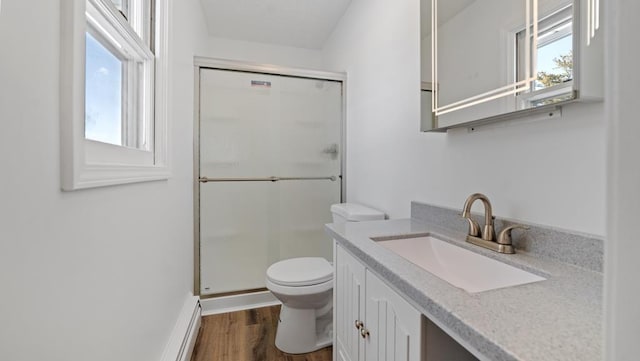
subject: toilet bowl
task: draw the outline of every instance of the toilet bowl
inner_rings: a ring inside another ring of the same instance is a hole
[[[315,257],[304,257],[285,260],[273,264],[267,271],[266,287],[282,302],[275,343],[277,348],[287,353],[296,354],[311,352],[332,345],[332,308],[333,269],[331,264],[323,258]]]
[[[308,353],[331,345],[333,336],[333,266],[326,259],[319,257],[303,257],[284,260],[274,263],[266,271],[266,286],[282,304],[276,335],[275,343],[277,348],[284,352],[294,354]],[[363,206],[347,203],[331,205],[334,223],[385,219],[384,213]]]

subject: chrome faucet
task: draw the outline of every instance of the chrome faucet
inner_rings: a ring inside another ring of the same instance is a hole
[[[512,244],[511,231],[516,228],[529,229],[529,227],[521,225],[512,225],[502,230],[499,235],[497,241],[495,239],[494,222],[494,217],[492,214],[492,208],[488,197],[480,193],[474,193],[467,198],[463,207],[462,217],[468,221],[469,225],[469,229],[466,241],[470,243],[502,253],[513,254],[515,250]],[[485,212],[485,223],[480,233],[480,227],[476,221],[471,218],[471,207],[476,200],[482,200]]]

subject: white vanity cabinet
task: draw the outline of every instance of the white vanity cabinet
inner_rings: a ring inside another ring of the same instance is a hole
[[[334,268],[335,274],[334,301],[334,325],[335,335],[334,342],[334,360],[343,361],[423,361],[424,316],[355,258],[336,243],[334,247]]]

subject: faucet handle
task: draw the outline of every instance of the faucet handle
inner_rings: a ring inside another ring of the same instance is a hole
[[[500,232],[497,241],[497,243],[505,245],[511,245],[512,243],[511,231],[514,229],[522,229],[526,230],[530,229],[530,227],[523,225],[516,224],[505,228]]]
[[[480,227],[478,223],[476,221],[469,217],[470,218],[465,218],[468,222],[469,225],[468,230],[468,235],[476,237],[480,237]]]

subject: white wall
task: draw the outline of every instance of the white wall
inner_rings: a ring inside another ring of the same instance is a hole
[[[480,2],[473,2],[439,26],[437,35],[438,45],[438,65],[439,99],[442,106],[499,88],[516,80],[510,74],[515,73],[508,56],[516,51],[510,44],[513,34],[520,26],[524,28],[526,23],[525,11],[527,3],[517,1],[485,0]],[[431,46],[431,36],[426,43],[422,39],[423,45]],[[423,76],[423,80],[431,81],[430,71],[428,77]],[[431,23],[430,19],[424,23]]]
[[[393,218],[408,217],[410,201],[414,200],[461,209],[467,196],[474,192],[484,192],[491,199],[496,215],[601,235],[605,234],[605,141],[602,103],[565,106],[562,119],[547,121],[518,121],[482,128],[474,134],[461,129],[446,134],[419,133],[420,36],[419,25],[419,0],[397,2],[380,0],[354,0],[324,48],[325,68],[348,71],[347,150],[347,188],[349,201],[360,202],[383,209]]]
[[[638,188],[640,181],[640,169],[638,165],[640,125],[637,112],[638,86],[640,82],[640,73],[629,70],[637,67],[637,60],[640,56],[640,44],[637,40],[638,31],[636,18],[640,11],[640,3],[621,0],[607,1],[606,24],[608,32],[606,57],[607,67],[606,79],[607,81],[606,92],[611,95],[607,105],[607,114],[610,120],[608,130],[609,151],[608,162],[608,212],[607,235],[610,240],[605,251],[605,303],[606,361],[636,361],[640,352],[640,308],[637,303],[640,296],[640,284],[637,279],[640,272],[638,257],[640,253],[640,237],[638,230],[640,195]]]
[[[110,360],[159,360],[182,306],[192,287],[193,242],[192,235],[192,109],[193,77],[192,58],[197,41],[195,34],[205,34],[197,0],[173,1],[171,117],[170,121],[171,153],[174,175],[171,180],[70,192],[60,192],[59,127],[59,2],[47,0],[3,0],[0,19],[0,157],[2,173],[0,179],[0,318],[0,360]]]

